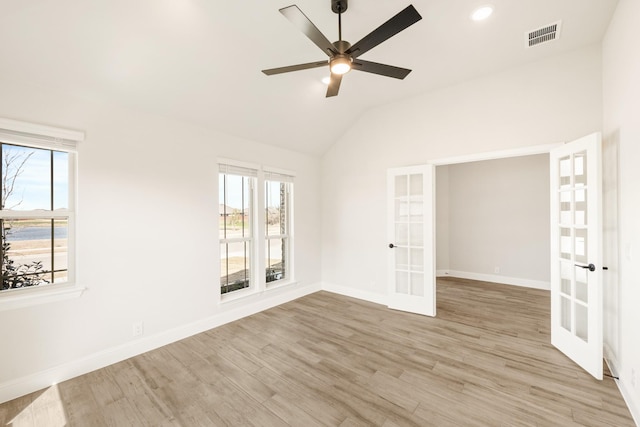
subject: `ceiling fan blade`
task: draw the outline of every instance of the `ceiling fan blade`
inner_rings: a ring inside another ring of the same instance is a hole
[[[399,79],[404,79],[411,71],[410,69],[402,68],[383,64],[374,62],[366,61],[359,59],[353,61],[352,66],[353,69]]]
[[[393,36],[402,31],[423,18],[411,4],[409,6],[384,23],[362,39],[349,48],[346,52],[355,58],[363,54]]]
[[[326,95],[326,97],[330,97],[337,96],[338,94],[342,78],[342,74],[338,74],[332,73],[330,79]]]
[[[331,57],[338,52],[333,45],[306,16],[296,5],[292,5],[279,10],[285,17],[297,27],[315,44],[326,54]]]
[[[284,73],[296,71],[313,68],[316,68],[329,65],[325,59],[324,61],[319,61],[308,63],[289,66],[274,68],[270,69],[262,70],[263,73],[267,75],[271,75]]]

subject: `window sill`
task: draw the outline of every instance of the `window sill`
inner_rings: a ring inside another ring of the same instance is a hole
[[[277,289],[279,288],[297,284],[298,282],[294,280],[289,280],[284,279],[280,280],[271,282],[266,285],[266,290],[268,291],[273,289]]]
[[[5,311],[53,302],[80,297],[79,296],[87,289],[76,285],[62,284],[56,285],[40,285],[43,287],[33,287],[25,289],[6,290],[0,293],[0,311]]]
[[[223,304],[243,299],[248,298],[254,295],[267,293],[273,290],[297,284],[298,282],[294,280],[281,281],[277,281],[271,282],[267,284],[266,289],[261,290],[251,289],[251,288],[240,290],[225,294],[221,295],[221,304]]]

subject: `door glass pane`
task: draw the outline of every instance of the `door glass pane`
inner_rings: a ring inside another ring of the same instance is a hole
[[[589,302],[588,301],[588,277],[589,271],[586,269],[578,267],[574,267],[575,271],[576,282],[575,295],[577,299],[585,303]]]
[[[422,195],[423,193],[423,175],[421,174],[413,174],[411,175],[410,176],[410,195],[414,196],[417,195]]]
[[[395,202],[395,217],[397,221],[408,221],[409,219],[409,202],[406,200],[402,200],[396,199]]]
[[[574,159],[574,186],[578,187],[579,186],[585,186],[587,182],[587,175],[586,162],[587,156],[585,152],[575,154]]]
[[[400,175],[395,177],[395,197],[404,197],[408,195],[407,192],[407,176],[405,175]]]
[[[424,250],[414,248],[410,250],[411,266],[411,271],[419,272],[423,271],[424,265]]]
[[[587,229],[575,229],[575,260],[577,263],[588,264],[587,241]]]
[[[568,331],[571,332],[571,302],[569,298],[560,297],[560,310],[561,326]]]
[[[417,222],[422,222],[423,218],[423,203],[420,199],[420,201],[412,201],[411,204],[411,212],[410,221]]]
[[[587,207],[586,192],[583,188],[575,191],[575,225],[587,225]]]
[[[410,237],[410,242],[411,246],[418,246],[423,247],[423,233],[424,231],[422,223],[414,223],[409,225],[411,230]]]
[[[571,191],[563,191],[559,193],[560,201],[559,205],[560,207],[560,223],[564,225],[568,225],[572,224],[571,199]]]
[[[565,187],[570,186],[571,182],[571,164],[570,155],[559,159],[559,175],[560,173],[559,179],[561,187]]]
[[[394,248],[396,255],[396,269],[403,270],[408,270],[409,268],[409,260],[408,249],[404,247],[396,247]]]
[[[573,265],[569,262],[561,261],[560,264],[560,272],[561,288],[561,292],[569,296],[572,294],[571,288],[572,276]]]
[[[424,180],[425,176],[422,172],[395,176],[390,182],[392,186],[394,207],[393,230],[395,248],[392,251],[395,273],[395,294],[403,294],[403,298],[423,296],[425,283],[424,270],[424,214],[425,204],[424,193]]]
[[[572,248],[571,229],[562,227],[560,230],[560,256],[562,259],[566,259],[570,260],[571,258]]]
[[[588,311],[587,307],[577,303],[575,303],[575,308],[576,336],[577,336],[586,342],[588,342]]]
[[[409,225],[405,223],[397,223],[395,226],[396,230],[395,237],[395,244],[397,245],[401,245],[405,246],[409,244],[408,235],[408,233]]]
[[[420,273],[411,273],[411,295],[418,296],[424,296],[424,274]]]
[[[409,285],[408,280],[409,276],[407,272],[405,271],[396,271],[396,292],[399,293],[404,294],[408,294],[409,292]]]

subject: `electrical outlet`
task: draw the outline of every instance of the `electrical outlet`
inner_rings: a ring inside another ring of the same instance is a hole
[[[143,335],[144,333],[144,324],[141,320],[140,322],[136,322],[132,324],[132,336],[135,337],[139,337]]]
[[[494,272],[495,274],[499,274],[500,272],[500,267],[496,266],[495,268],[494,266]]]

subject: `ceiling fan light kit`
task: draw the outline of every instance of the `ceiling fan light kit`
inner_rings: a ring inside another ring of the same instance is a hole
[[[417,22],[422,18],[414,7],[410,5],[374,30],[362,39],[353,45],[346,41],[342,40],[341,14],[347,10],[348,6],[347,0],[331,0],[332,11],[338,14],[338,41],[331,43],[295,4],[278,10],[295,25],[315,44],[328,56],[329,60],[315,62],[262,70],[265,75],[272,75],[313,68],[317,68],[328,65],[331,72],[326,97],[332,97],[338,94],[342,76],[353,69],[403,80],[412,70],[359,59],[361,55]]]
[[[330,60],[330,70],[332,74],[341,74],[339,75],[345,74],[351,70],[352,63],[351,58],[347,55],[343,54],[339,54]]]

